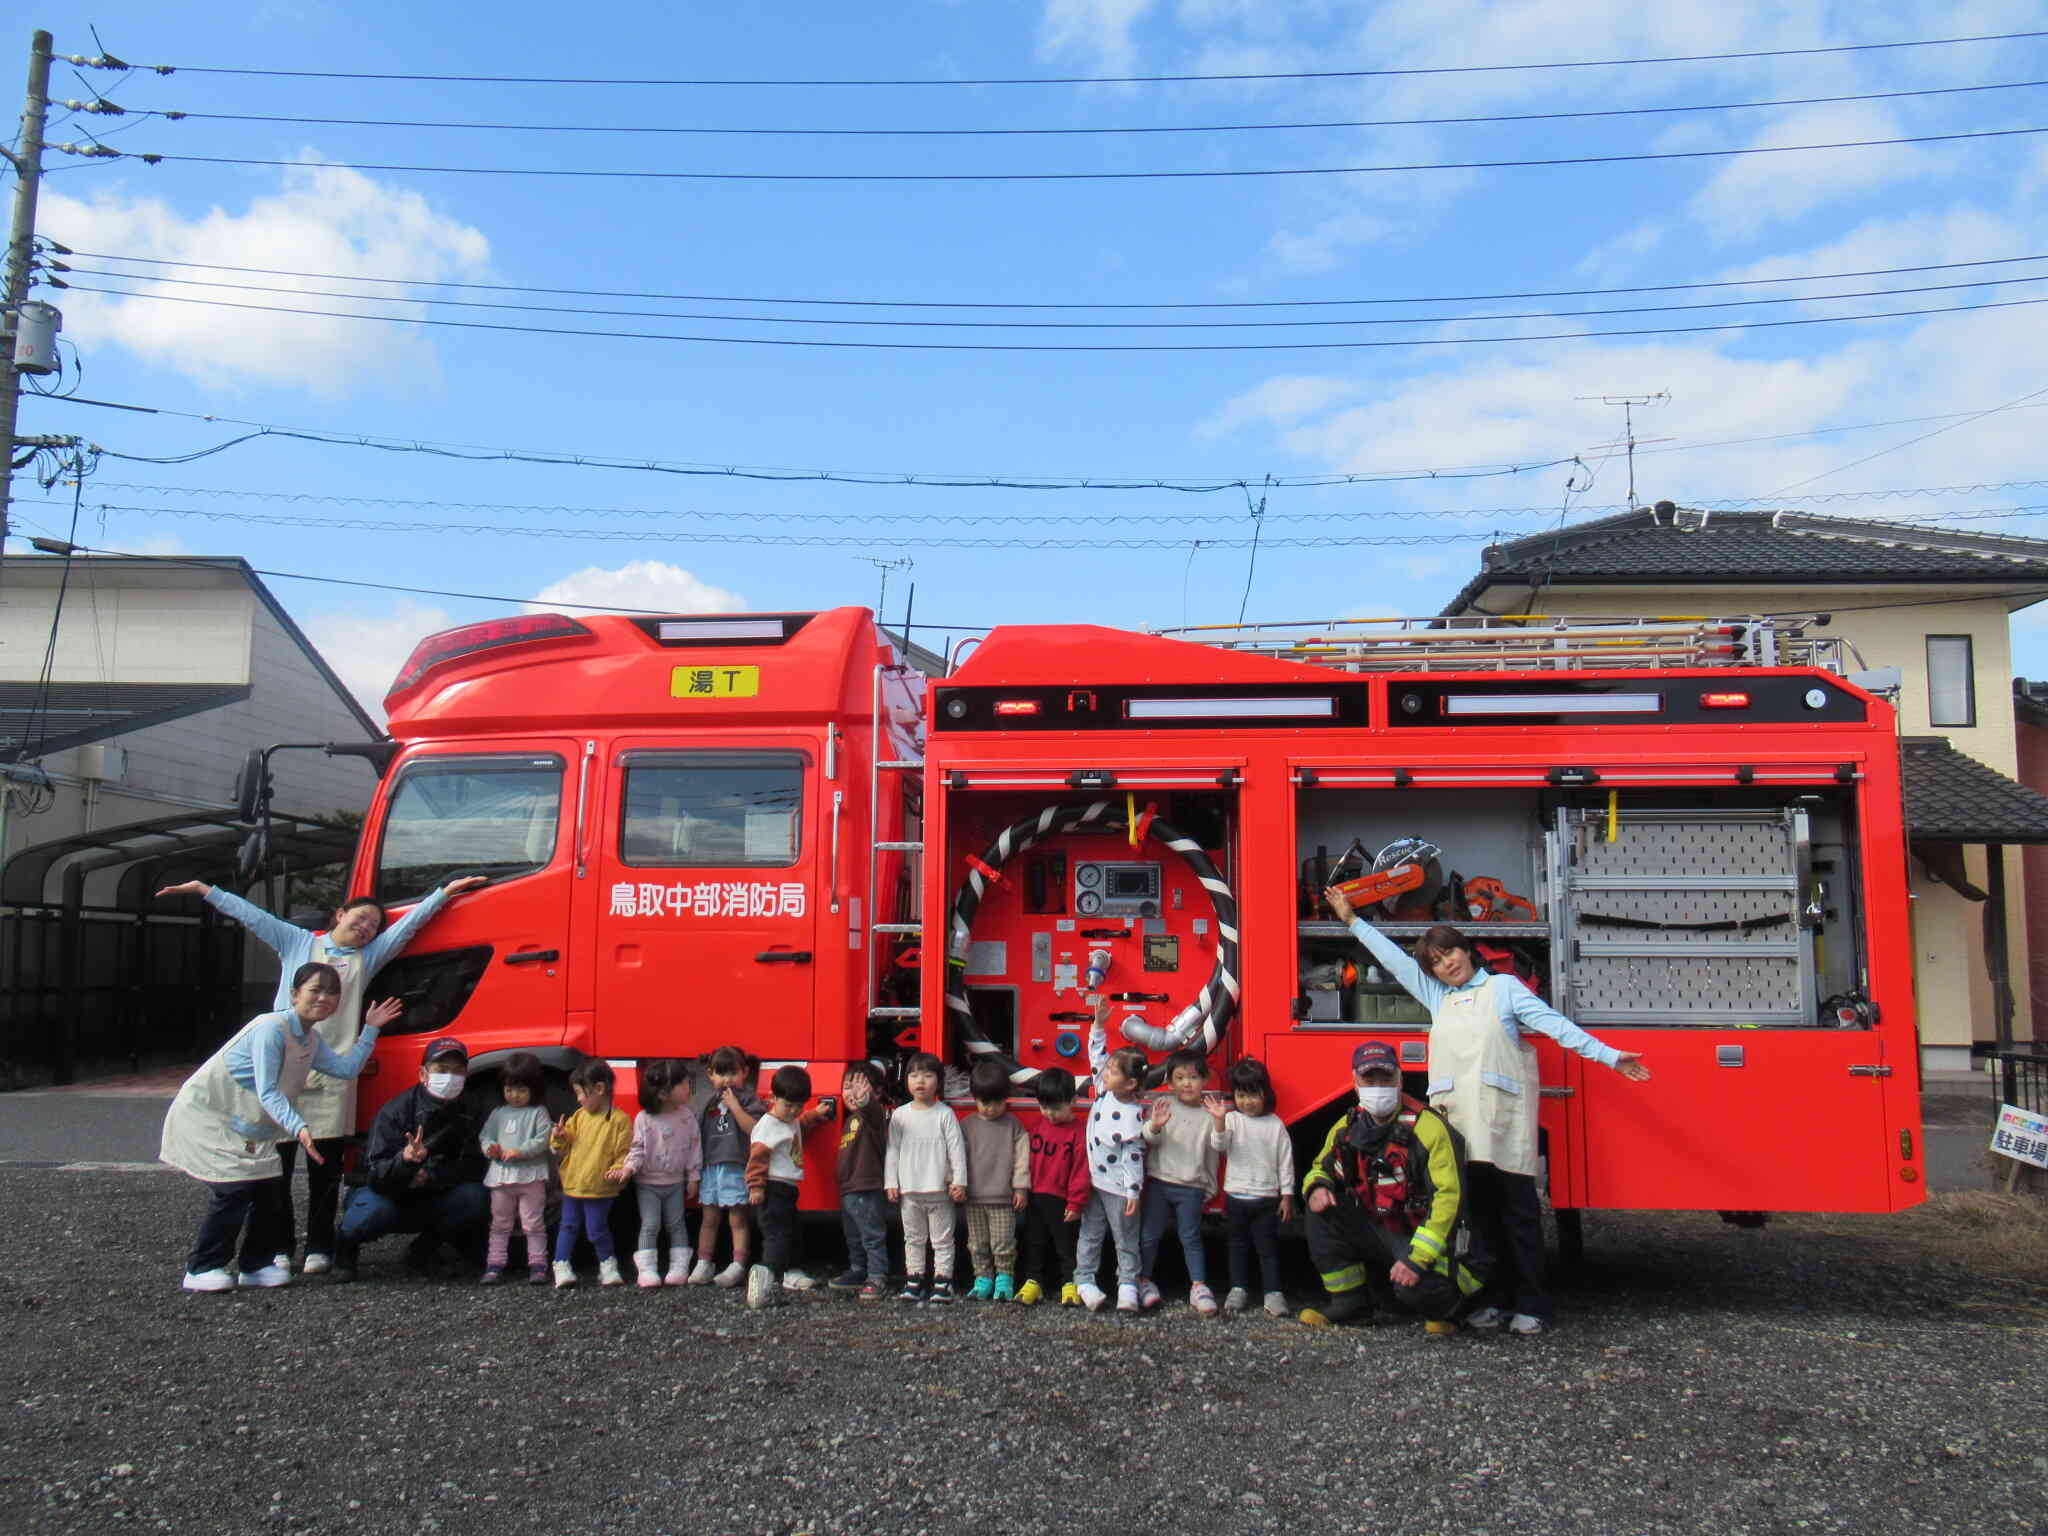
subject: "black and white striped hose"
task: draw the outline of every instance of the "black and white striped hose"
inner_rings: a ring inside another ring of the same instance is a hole
[[[990,880],[983,870],[998,871],[1010,858],[1048,837],[1072,831],[1124,831],[1128,826],[1125,810],[1110,800],[1051,806],[1004,829],[968,873],[952,905],[947,936],[945,998],[949,1019],[971,1058],[999,1060],[1015,1087],[1029,1087],[1040,1069],[1024,1067],[988,1038],[974,1018],[968,995],[966,965],[973,923]],[[1214,912],[1218,942],[1215,966],[1194,1000],[1163,1027],[1130,1020],[1122,1026],[1126,1039],[1155,1052],[1177,1050],[1199,1037],[1204,1054],[1214,1051],[1239,1001],[1237,904],[1229,887],[1199,844],[1156,817],[1146,827],[1147,838],[1158,840],[1185,860],[1208,895]],[[1091,982],[1097,968],[1090,954]]]

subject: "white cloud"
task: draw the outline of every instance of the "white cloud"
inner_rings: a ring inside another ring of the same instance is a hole
[[[682,614],[744,611],[747,605],[741,595],[706,583],[685,568],[654,560],[639,560],[614,569],[588,567],[548,585],[527,604],[528,611],[547,611],[551,605],[565,604]]]
[[[454,626],[457,621],[445,609],[403,598],[382,614],[334,610],[302,617],[297,621],[319,652],[375,721],[384,721],[383,700],[407,658],[423,637]]]
[[[107,191],[83,199],[45,190],[38,217],[44,231],[77,251],[327,274],[466,280],[486,273],[490,244],[479,230],[435,210],[424,197],[342,168],[310,163],[285,170],[281,192],[253,199],[241,213],[215,207],[190,217],[160,198]],[[214,307],[223,302],[421,317],[421,305],[362,304],[170,282],[169,277],[307,290],[333,289],[332,282],[144,266],[118,285],[134,292],[214,301],[196,304],[72,291],[64,295],[67,334],[90,355],[95,348],[115,345],[212,389],[253,382],[296,385],[331,399],[366,390],[386,394],[430,387],[439,377],[433,344],[409,325]],[[126,270],[121,264],[74,258],[74,265]],[[104,287],[104,278],[79,276],[73,281]]]
[[[1829,202],[1860,196],[1882,186],[1935,173],[1944,159],[1908,144],[1888,148],[1747,155],[1729,160],[1692,199],[1687,212],[1710,233],[1722,239],[1752,235],[1773,222],[1789,220]],[[1777,117],[1748,140],[1750,146],[1841,143],[1880,140],[1905,136],[1893,113],[1867,104],[1848,103],[1799,109]]]
[[[1254,423],[1285,424],[1319,412],[1336,403],[1356,396],[1361,391],[1357,381],[1325,376],[1284,375],[1268,379],[1254,389],[1234,398],[1195,428],[1197,437],[1210,438],[1222,437]]]
[[[1040,52],[1047,57],[1078,56],[1092,60],[1095,68],[1105,74],[1129,74],[1135,50],[1131,32],[1136,23],[1151,9],[1152,0],[1046,0],[1040,31]]]

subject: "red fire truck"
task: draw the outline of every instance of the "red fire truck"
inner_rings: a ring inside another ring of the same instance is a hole
[[[1807,626],[1757,621],[1515,621],[1241,627],[1153,635],[1076,625],[1001,627],[930,687],[864,609],[807,615],[573,619],[541,614],[452,630],[422,642],[389,697],[395,753],[370,814],[353,887],[401,903],[462,872],[491,875],[382,978],[410,1002],[403,1035],[386,1038],[362,1113],[411,1079],[425,1038],[455,1028],[471,1043],[479,1080],[509,1049],[534,1049],[561,1071],[588,1054],[613,1059],[630,1102],[634,1062],[740,1044],[766,1060],[806,1062],[820,1093],[833,1093],[846,1060],[929,1048],[959,1068],[984,1055],[1007,1063],[1027,1114],[1030,1076],[1057,1063],[1085,1080],[1090,987],[1112,997],[1111,1034],[1161,1055],[1182,1042],[1269,1064],[1283,1115],[1305,1138],[1338,1109],[1358,1041],[1389,1040],[1421,1084],[1427,1022],[1320,906],[1321,885],[1397,852],[1424,876],[1367,913],[1395,938],[1448,918],[1602,1039],[1643,1054],[1655,1080],[1636,1086],[1539,1042],[1550,1196],[1572,1241],[1585,1208],[1891,1211],[1923,1198],[1898,756],[1893,711]],[[805,1205],[831,1205],[830,1132],[820,1130]]]

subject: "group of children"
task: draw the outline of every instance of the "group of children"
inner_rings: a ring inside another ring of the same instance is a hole
[[[1085,1123],[1076,1112],[1077,1079],[1060,1067],[1038,1071],[1030,1087],[1042,1114],[1030,1131],[1007,1108],[1013,1085],[1003,1065],[985,1058],[969,1073],[974,1112],[962,1118],[941,1098],[944,1064],[926,1052],[910,1057],[903,1080],[908,1101],[891,1108],[879,1068],[857,1061],[844,1069],[837,1170],[848,1265],[829,1285],[871,1301],[889,1296],[889,1208],[900,1217],[907,1280],[896,1296],[911,1303],[955,1301],[956,1208],[964,1214],[972,1299],[1033,1305],[1047,1298],[1100,1311],[1111,1296],[1098,1282],[1105,1241],[1116,1249],[1115,1306],[1126,1314],[1153,1310],[1163,1298],[1151,1275],[1169,1226],[1178,1238],[1191,1283],[1190,1304],[1203,1316],[1249,1311],[1256,1295],[1268,1314],[1287,1316],[1278,1267],[1277,1225],[1293,1215],[1292,1149],[1263,1064],[1243,1058],[1230,1068],[1230,1099],[1209,1092],[1204,1054],[1182,1049],[1167,1059],[1167,1089],[1147,1109],[1139,1100],[1148,1063],[1137,1049],[1105,1050],[1099,1016],[1091,1042],[1096,1094]],[[514,1055],[501,1072],[504,1100],[482,1127],[492,1217],[483,1284],[502,1282],[514,1225],[524,1228],[531,1284],[550,1282],[542,1208],[551,1151],[557,1157],[563,1198],[551,1283],[574,1286],[574,1247],[586,1238],[597,1254],[602,1286],[625,1283],[610,1232],[611,1206],[625,1180],[633,1179],[641,1217],[633,1267],[639,1287],[745,1284],[748,1305],[760,1309],[817,1283],[799,1264],[804,1132],[841,1111],[830,1097],[813,1105],[810,1074],[790,1064],[774,1071],[766,1104],[752,1090],[759,1063],[729,1045],[708,1058],[711,1101],[696,1112],[686,1064],[658,1059],[640,1069],[641,1112],[630,1120],[612,1104],[613,1072],[602,1059],[583,1062],[570,1077],[579,1109],[555,1123],[541,1104],[541,1065],[529,1054]],[[1218,1191],[1221,1164],[1231,1284],[1220,1306],[1207,1276],[1200,1215]],[[684,1210],[692,1198],[702,1206],[694,1251]],[[722,1228],[730,1228],[730,1262],[715,1261]],[[759,1262],[750,1262],[758,1222]]]

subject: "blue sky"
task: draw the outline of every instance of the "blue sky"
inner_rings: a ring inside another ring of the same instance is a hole
[[[2046,505],[2038,445],[2048,394],[1973,422],[1963,417],[2048,389],[2048,305],[1750,331],[1463,344],[1465,340],[2048,299],[2048,281],[1827,302],[1827,294],[2048,276],[2048,262],[1681,293],[1446,303],[1456,297],[1816,276],[2048,253],[2048,133],[1805,153],[1562,166],[1252,177],[990,183],[507,177],[341,168],[359,164],[815,175],[1291,169],[1652,154],[2048,127],[2048,88],[1954,91],[2048,78],[2048,39],[1609,68],[1130,85],[557,86],[249,77],[194,68],[721,80],[939,80],[1396,70],[1805,49],[2025,31],[2040,13],[2024,4],[1767,5],[1454,0],[1356,5],[1208,0],[619,7],[577,25],[558,8],[501,4],[486,27],[452,7],[100,4],[88,16],[112,53],[177,74],[87,75],[127,107],[262,116],[687,128],[1054,129],[1398,120],[1410,126],[1199,133],[889,136],[642,135],[91,117],[59,122],[51,137],[129,150],[285,164],[49,160],[40,230],[77,250],[208,265],[168,268],[79,256],[62,304],[90,398],[323,431],[688,464],[991,477],[1273,478],[1549,464],[1520,474],[1270,490],[1247,612],[1267,619],[1434,610],[1474,570],[1482,533],[1522,534],[1623,503],[1619,395],[1670,395],[1637,415],[1639,500],[1755,499],[1822,512],[1925,517]],[[269,437],[179,466],[104,458],[86,486],[81,542],[128,550],[243,554],[259,567],[506,596],[670,608],[804,608],[873,599],[887,558],[892,618],[913,578],[920,622],[1230,620],[1247,592],[1247,495],[864,486],[449,459]],[[418,636],[504,606],[277,580],[274,587],[353,685],[374,700]],[[1387,347],[1163,352],[874,350],[508,333],[183,304],[173,297],[477,322],[755,338],[1100,345],[1396,340]],[[227,424],[29,401],[23,431],[75,431],[124,454],[176,456],[236,435]],[[1234,322],[1368,318],[1403,324],[1183,330],[888,328],[822,320]],[[1416,127],[1412,119],[1683,107],[1945,89],[1951,94],[1706,112]],[[362,303],[310,295],[350,291],[674,313],[676,320]],[[740,304],[376,286],[365,277],[721,297]],[[1553,319],[1466,318],[1792,295],[1784,306]],[[1368,299],[1381,306],[1096,311],[871,306],[1265,304]],[[1162,548],[955,549],[920,539],[1155,539]],[[62,533],[69,511],[18,481],[24,529]],[[2020,621],[2021,667],[2048,672],[2048,630]],[[1289,547],[1315,537],[1426,537],[1417,545]],[[49,15],[60,51],[97,52],[89,32]],[[1822,501],[1821,496],[1986,485],[1973,493]],[[2048,535],[2033,516],[1955,524]],[[851,540],[826,547],[734,541],[766,535]],[[214,270],[225,265],[322,274],[302,279]],[[86,95],[60,64],[52,94]]]

